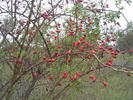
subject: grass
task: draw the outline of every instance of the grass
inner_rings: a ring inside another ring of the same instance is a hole
[[[92,74],[96,74],[94,75],[98,78],[96,82],[92,82],[92,81],[89,77],[89,75],[84,76],[81,81],[82,81],[79,85],[74,88],[70,88],[69,91],[68,91],[64,94],[60,100],[132,100],[133,94],[133,78],[132,74],[129,78],[126,74],[127,73],[118,72],[114,72],[113,70],[106,68],[108,69],[101,69],[97,72],[91,73]],[[118,57],[115,61],[114,59],[114,64],[118,64],[122,65],[126,64],[125,67],[127,66],[131,66],[133,65],[132,60],[133,56],[126,54],[125,55],[127,56],[119,55],[118,56]],[[106,81],[107,83],[107,87],[103,86],[102,81]],[[100,75],[98,74],[101,73]],[[127,62],[128,60],[128,64]]]
[[[126,74],[124,73],[120,73],[112,72],[112,71],[110,72],[114,74],[112,76],[108,75],[107,74],[107,78],[106,81],[108,85],[105,88],[102,84],[101,80],[99,79],[97,79],[97,81],[93,83],[89,78],[89,76],[84,77],[84,78],[89,81],[87,82],[82,81],[82,83],[78,86],[75,88],[70,88],[70,90],[66,92],[67,93],[63,95],[61,100],[132,100],[133,94],[133,89],[132,91],[133,85],[132,76],[130,77],[126,76]]]
[[[63,94],[59,100],[132,100],[133,94],[133,78],[132,74],[129,78],[126,74],[127,73],[118,72],[114,72],[113,70],[106,68],[105,69],[101,69],[91,73],[82,77],[82,79],[80,79],[77,81],[77,85],[71,86],[68,91],[64,94]],[[48,85],[43,85],[38,87],[32,92],[30,97],[29,100],[43,100],[42,97],[43,96],[47,93],[46,89],[48,86],[49,90],[51,86],[50,84],[46,84]],[[89,62],[85,62],[81,64],[78,64],[79,61],[80,63],[80,59],[75,59],[75,62],[73,67],[80,71],[81,70],[83,70],[82,68],[80,69],[80,66],[84,67],[87,66],[87,68],[90,67],[86,64]],[[8,73],[2,73],[0,77],[2,78],[6,78],[6,79],[10,78],[11,74],[12,74],[8,68],[9,67],[4,67],[2,70],[7,72],[8,70]],[[115,64],[119,63],[124,64],[127,60],[129,57],[129,55],[126,56],[125,61],[122,60],[122,56],[120,54],[118,60],[115,60],[114,62]],[[97,79],[96,82],[93,82],[89,77],[90,74],[91,74],[95,75]],[[50,81],[51,83],[51,81],[44,78],[43,80],[38,81],[38,84],[44,84]],[[58,88],[59,90],[65,86],[64,83],[61,87],[57,87],[57,90],[54,92],[58,92]],[[102,85],[103,80],[107,82],[107,86],[106,87]],[[64,66],[65,68],[69,70],[69,66]],[[131,60],[129,64],[130,66],[131,64]],[[55,68],[57,71],[56,65]],[[31,76],[31,74],[27,75],[30,76]],[[63,71],[64,67],[63,69],[60,69]],[[19,90],[22,91],[22,89]],[[27,78],[29,77],[24,77]],[[94,64],[93,66],[95,66]],[[86,69],[88,70],[90,69]]]

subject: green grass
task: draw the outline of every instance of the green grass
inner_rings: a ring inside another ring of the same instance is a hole
[[[102,82],[100,78],[98,79],[97,80],[97,81],[93,83],[89,78],[89,76],[83,77],[86,79],[83,79],[83,80],[87,79],[85,80],[88,82],[82,81],[82,83],[81,84],[76,87],[78,88],[70,88],[70,90],[66,92],[67,93],[63,95],[61,100],[132,100],[133,94],[133,80],[132,82],[133,77],[132,76],[130,77],[126,76],[126,74],[124,73],[120,73],[112,72],[112,70],[107,76],[107,77],[106,81],[108,85],[105,88],[102,84]],[[111,73],[114,75],[110,76],[109,74]]]
[[[60,100],[132,100],[133,94],[133,76],[129,77],[124,73],[120,72],[116,72],[106,67],[105,69],[101,69],[94,72],[89,73],[89,74],[84,76],[78,80],[78,84],[70,87],[69,90],[64,93],[59,99]],[[52,86],[51,84],[50,86],[51,82],[53,82],[46,77],[44,78],[39,80],[36,85],[41,84],[43,84],[37,87],[36,88],[36,89],[32,91],[29,100],[43,100],[44,95],[47,94],[46,88],[50,89]],[[78,59],[74,59],[74,62],[72,68],[73,68],[77,69],[72,72],[79,70],[77,71],[80,71],[85,69],[89,70],[91,69],[86,61],[84,63],[78,64],[79,61],[80,63],[80,59],[76,58]],[[12,74],[12,72],[9,68],[9,67],[4,66],[3,69],[0,70],[1,72],[3,71],[7,73],[1,73],[1,80],[2,78],[6,79],[10,78]],[[120,54],[118,60],[113,61],[117,64],[118,63],[124,64],[127,60],[129,57],[129,55],[126,55],[124,62],[123,59],[121,55]],[[64,66],[63,69],[58,70],[58,65],[56,65],[51,69],[54,71],[61,70],[62,72],[68,70],[70,69],[70,66]],[[97,78],[96,82],[93,82],[89,77],[90,74],[93,74]],[[62,84],[62,85],[60,88],[59,86],[55,89],[55,93],[62,89],[67,84]],[[26,78],[32,77],[31,74],[27,74],[27,76],[25,76],[25,80],[29,80]],[[104,81],[108,82],[106,87],[102,85],[103,80]],[[98,64],[96,63],[92,65],[94,66]],[[21,86],[20,87],[20,91],[22,91]],[[48,83],[47,85],[43,85],[46,83]],[[131,62],[131,60],[129,64],[130,66]],[[64,78],[63,80],[65,80]],[[17,86],[19,86],[18,84]],[[24,88],[26,88],[25,86]],[[50,98],[49,100],[51,100]],[[85,67],[87,68],[84,68]],[[64,69],[65,67],[65,70]],[[62,73],[61,74],[62,76]]]

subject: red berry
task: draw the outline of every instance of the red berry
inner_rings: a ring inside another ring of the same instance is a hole
[[[80,45],[82,43],[79,41],[78,40],[77,45]]]
[[[116,41],[116,39],[112,39],[112,41]]]
[[[37,51],[33,51],[33,54],[37,53]]]
[[[51,76],[50,74],[49,79],[51,79],[52,81],[53,77],[52,74]]]
[[[132,75],[130,73],[126,73],[128,74],[126,75],[130,77]]]
[[[88,59],[91,59],[91,56],[88,56]]]
[[[107,83],[106,82],[102,82],[104,86],[107,86]]]
[[[93,24],[93,22],[89,22],[89,24]]]
[[[17,58],[17,56],[13,56],[13,58]]]
[[[133,49],[130,49],[131,52],[133,52]]]
[[[20,64],[22,63],[22,62],[19,58],[17,62]]]
[[[74,78],[72,77],[70,77],[70,80],[74,80]]]
[[[115,49],[117,50],[115,51],[119,53],[121,51],[117,49]]]
[[[58,86],[61,86],[61,83],[58,83]]]
[[[66,0],[67,5],[69,3],[68,0]]]
[[[123,70],[128,71],[130,71],[130,69],[124,68],[123,69]]]
[[[47,61],[52,62],[56,61],[54,60],[56,59],[50,59]]]
[[[116,58],[116,55],[112,55],[113,58]]]
[[[35,73],[34,72],[33,77],[36,77],[38,75]]]
[[[71,51],[70,50],[65,53],[67,54],[71,54]]]
[[[17,2],[20,3],[20,1]]]
[[[106,40],[107,42],[110,41],[110,38],[107,37]]]
[[[14,50],[9,51],[12,53],[16,51]]]
[[[89,43],[87,42],[83,43],[86,45],[89,45]]]
[[[113,32],[110,32],[110,34],[113,34]]]
[[[64,74],[68,74],[68,72],[64,72]]]
[[[90,75],[90,78],[93,78],[94,76],[95,75]]]
[[[125,52],[123,51],[120,53],[125,54]]]
[[[10,61],[11,62],[13,62],[12,58]]]
[[[68,72],[64,72],[62,76],[62,78],[66,78],[68,76]]]
[[[67,59],[68,62],[71,62],[71,59]]]
[[[113,48],[112,47],[108,47],[108,50],[112,50]]]
[[[64,74],[63,73],[62,78],[66,78],[68,75],[69,74]]]
[[[54,57],[56,57],[60,56],[60,53],[56,52],[58,53],[55,53]]]
[[[93,50],[90,52],[94,54],[96,52]]]
[[[60,30],[56,30],[57,33],[60,33]]]
[[[44,61],[48,59],[46,58],[45,56],[43,59]]]
[[[94,76],[92,79],[95,83],[96,79]]]
[[[109,59],[108,62],[112,63],[113,61],[113,59]]]
[[[59,45],[56,47],[61,48],[63,47]]]
[[[75,75],[76,76],[73,76],[74,81],[75,80],[79,77]]]
[[[80,45],[79,50],[84,51],[83,46],[81,46]]]
[[[27,46],[23,46],[23,48],[27,48]]]
[[[73,36],[74,35],[74,31],[70,31],[68,35],[69,36]]]
[[[78,2],[83,2],[83,0],[78,0]]]
[[[77,42],[73,42],[73,45],[76,46],[77,46]]]
[[[14,49],[18,49],[18,47],[16,46],[14,46]]]
[[[90,78],[94,81],[96,81],[96,79],[94,75],[90,75]]]
[[[104,48],[99,46],[99,47],[97,48],[102,49]]]
[[[78,72],[76,72],[77,76],[81,76],[82,75]]]
[[[112,63],[111,62],[107,62],[106,65],[111,66],[112,66]]]

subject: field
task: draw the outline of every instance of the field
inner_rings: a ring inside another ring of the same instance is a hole
[[[95,82],[94,83],[90,81],[89,83],[84,81],[89,80],[89,76],[86,76],[81,84],[76,87],[72,88],[68,91],[67,92],[67,93],[63,95],[61,100],[132,100],[133,94],[133,84],[132,77],[133,76],[129,77],[124,73],[118,73],[110,71],[111,72],[107,72],[106,75],[107,79],[106,80],[108,84],[105,88],[101,83],[100,78]]]
[[[66,92],[61,96],[59,100],[132,100],[133,94],[133,78],[132,73],[130,77],[126,75],[128,74],[126,73],[119,72],[113,71],[114,70],[107,68],[103,68],[105,69],[99,69],[96,71],[90,73],[77,80],[77,82],[68,88]],[[46,90],[45,84],[41,86],[39,86],[34,90],[33,90],[28,100],[44,100],[42,96],[46,94],[50,90]],[[11,72],[8,68],[9,67],[2,68],[2,66],[0,70],[1,72],[1,83],[4,82],[2,79],[8,79],[12,73]],[[118,64],[122,65],[127,62],[126,59],[129,58],[129,55],[126,55],[125,60],[122,62],[121,62],[123,58],[122,59],[122,55],[119,55],[117,60],[114,61],[114,64]],[[90,79],[89,76],[90,74],[94,74],[97,79],[95,82]],[[25,86],[21,85],[19,89],[18,87],[18,92],[20,93],[25,90]],[[61,88],[65,86],[65,84],[62,84],[62,86],[58,87],[57,88],[52,95],[56,94],[57,91],[58,93],[58,89],[60,90]],[[41,80],[37,83],[41,82],[44,83],[50,80]],[[102,82],[105,81],[107,82],[107,86],[103,86]],[[130,65],[131,67],[132,61],[132,60],[126,65]],[[29,78],[29,81],[32,81],[30,80],[31,74],[30,76],[26,78]],[[16,100],[21,100],[20,98],[17,97]],[[86,66],[85,62],[82,66]],[[6,73],[2,73],[5,69]],[[3,91],[0,91],[0,95],[1,95]],[[131,57],[130,57],[131,59],[133,58]],[[2,86],[2,85],[0,86],[1,88]],[[17,94],[18,93],[14,94],[17,95]],[[50,100],[52,99],[47,99]],[[18,86],[19,88],[19,85]]]

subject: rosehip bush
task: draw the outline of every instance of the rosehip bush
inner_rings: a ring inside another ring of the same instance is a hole
[[[115,48],[116,41],[115,32],[111,28],[118,28],[122,25],[117,21],[121,13],[122,7],[118,2],[116,6],[119,10],[119,12],[108,9],[110,5],[105,1],[101,1],[73,0],[28,0],[30,1],[24,0],[2,0],[0,5],[0,14],[2,18],[0,22],[0,33],[1,37],[0,44],[0,63],[1,80],[0,78],[1,84],[0,91],[2,91],[0,94],[0,99],[13,100],[17,99],[26,100],[36,99],[49,100],[57,100],[63,96],[70,88],[76,87],[84,81],[84,77],[88,77],[85,81],[94,83],[95,82],[100,81],[102,86],[109,87],[106,78],[100,74],[100,70],[105,69],[104,73],[105,72],[110,69],[114,71],[126,73],[130,77],[132,73],[132,67],[120,65],[114,63],[115,59],[117,59],[118,55],[124,55],[123,51],[121,51]],[[121,68],[117,68],[116,66],[121,66]]]

